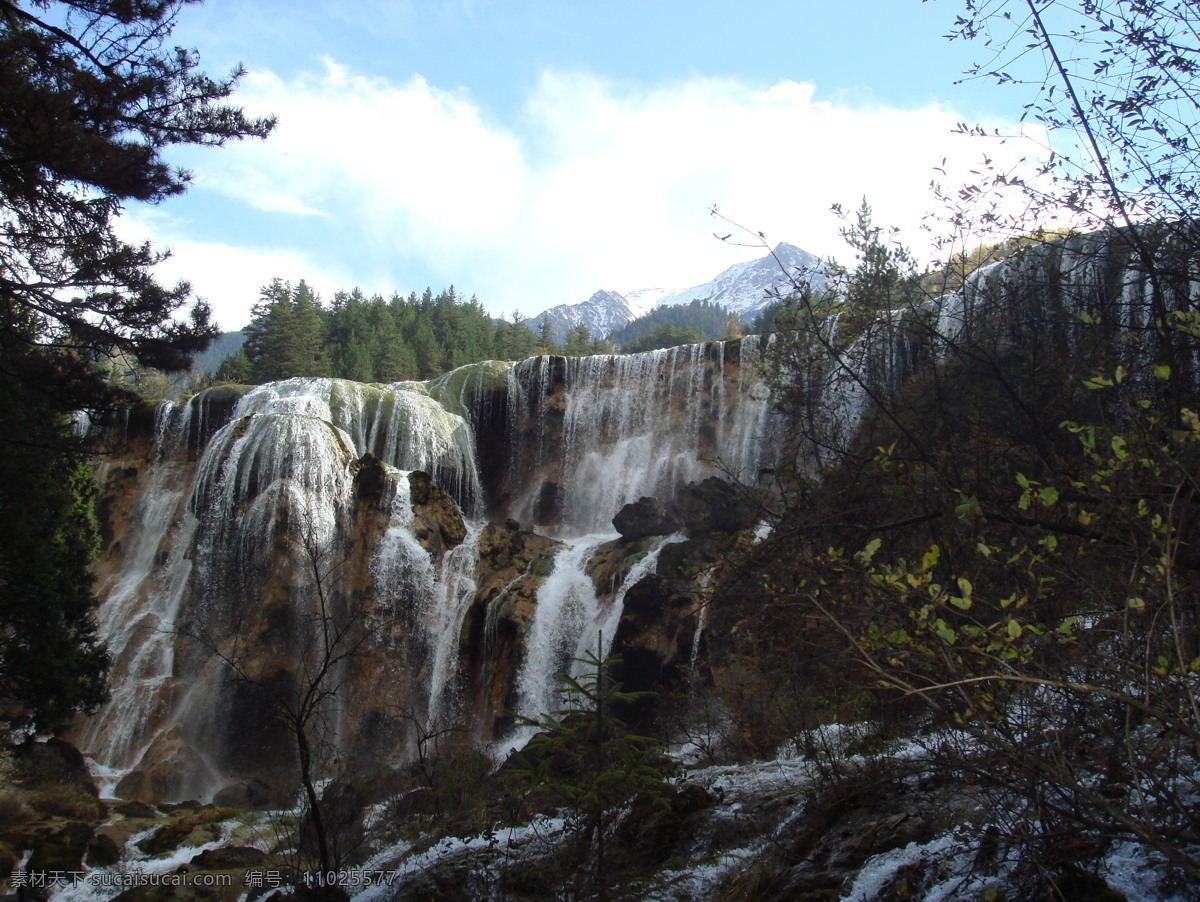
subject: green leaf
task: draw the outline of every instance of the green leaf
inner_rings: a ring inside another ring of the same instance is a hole
[[[964,519],[978,514],[980,509],[980,504],[978,498],[974,496],[969,496],[955,507],[955,512],[957,516]]]
[[[932,545],[922,558],[921,567],[921,572],[926,572],[933,568],[937,563],[940,557],[940,549],[938,545]]]
[[[866,563],[870,561],[881,545],[881,539],[877,537],[870,540],[857,556],[857,559],[862,563]]]
[[[1039,495],[1042,505],[1048,507],[1052,506],[1059,500],[1059,493],[1057,489],[1051,486],[1046,486],[1039,490]]]
[[[1007,635],[1012,639],[1016,639],[1020,637],[1023,631],[1021,624],[1014,619],[1010,619],[1007,625]]]

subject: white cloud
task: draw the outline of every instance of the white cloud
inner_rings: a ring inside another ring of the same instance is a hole
[[[197,172],[196,192],[215,192],[280,218],[262,248],[225,246],[216,232],[197,238],[197,223],[175,241],[178,264],[205,263],[190,275],[202,294],[233,297],[236,278],[258,278],[239,291],[250,296],[285,264],[319,282],[321,267],[308,264],[347,253],[342,284],[418,291],[426,282],[411,283],[413,270],[437,287],[453,282],[478,296],[494,312],[535,312],[552,304],[582,300],[594,289],[692,285],[756,251],[722,246],[711,234],[724,226],[706,215],[711,205],[773,241],[787,240],[818,254],[846,256],[828,207],[836,201],[852,211],[866,195],[879,222],[902,226],[911,245],[923,246],[919,224],[932,205],[928,187],[937,163],[947,157],[945,181],[966,180],[985,152],[1006,165],[1015,165],[1017,149],[951,133],[958,117],[944,106],[897,110],[818,99],[813,85],[786,81],[762,90],[733,79],[696,78],[639,89],[583,74],[544,73],[517,122],[497,123],[465,91],[444,91],[417,77],[400,84],[357,73],[326,59],[323,70],[287,82],[270,73],[251,73],[238,97],[250,111],[278,113],[280,125],[270,140],[225,147]],[[308,221],[306,245],[290,231],[299,220]]]
[[[326,299],[338,290],[357,283],[350,272],[330,272],[314,264],[312,256],[303,249],[283,247],[236,247],[228,244],[174,238],[185,230],[180,223],[152,212],[140,211],[123,216],[118,225],[118,235],[130,242],[153,240],[156,245],[171,252],[170,257],[157,268],[158,277],[167,285],[186,280],[191,283],[195,295],[207,301],[212,308],[215,321],[224,330],[236,330],[247,324],[251,308],[258,300],[260,288],[276,277],[293,282],[303,278]]]

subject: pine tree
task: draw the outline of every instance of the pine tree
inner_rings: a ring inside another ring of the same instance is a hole
[[[11,0],[0,0],[0,192],[6,213],[0,225],[0,312],[4,329],[22,331],[26,340],[48,349],[68,349],[82,357],[121,350],[143,365],[177,370],[215,334],[205,304],[195,303],[189,322],[171,318],[190,296],[186,283],[167,289],[152,276],[152,267],[165,256],[148,245],[129,245],[117,237],[112,224],[129,201],[156,202],[185,191],[191,175],[166,163],[164,152],[174,144],[220,145],[231,139],[268,134],[273,119],[251,119],[226,103],[242,73],[214,81],[199,71],[196,53],[172,47],[167,42],[182,0],[148,0],[133,4],[119,0],[73,0],[19,5]]]
[[[237,351],[225,358],[219,366],[215,374],[218,381],[236,384],[247,384],[251,381],[252,367],[250,361],[246,354],[244,347],[240,347]]]
[[[565,352],[566,356],[585,356],[594,352],[594,347],[588,327],[582,323],[568,329]]]
[[[539,348],[548,353],[554,353],[555,349],[552,326],[546,314],[543,314],[539,324],[538,337]]]
[[[113,227],[126,203],[154,203],[184,191],[191,176],[163,159],[172,145],[219,146],[228,140],[268,134],[274,120],[249,118],[227,102],[242,72],[214,81],[199,71],[197,53],[173,47],[168,40],[182,0],[68,0],[62,3],[0,1],[0,333],[0,572],[0,721],[53,730],[75,711],[93,709],[103,698],[107,658],[96,637],[89,565],[99,545],[89,506],[94,487],[86,468],[86,448],[68,426],[68,416],[84,410],[98,412],[130,397],[124,385],[108,382],[96,361],[106,355],[119,356],[145,367],[180,369],[216,335],[207,305],[194,301],[187,318],[173,318],[190,299],[188,285],[161,286],[152,270],[166,255],[147,244],[128,244]]]
[[[576,661],[582,672],[578,678],[560,673],[556,693],[562,705],[556,710],[539,718],[516,717],[518,721],[539,731],[515,758],[513,771],[550,794],[573,814],[573,832],[582,842],[581,857],[588,863],[595,898],[604,899],[611,878],[606,850],[607,833],[617,813],[634,797],[662,801],[667,796],[667,769],[648,738],[631,733],[622,720],[611,712],[616,704],[633,702],[648,693],[626,691],[607,674],[621,659],[615,655],[602,660],[597,653],[590,653]]]
[[[295,342],[291,350],[292,356],[286,367],[290,376],[330,376],[330,366],[325,347],[325,325],[319,298],[302,278],[292,293],[290,301],[295,333]]]

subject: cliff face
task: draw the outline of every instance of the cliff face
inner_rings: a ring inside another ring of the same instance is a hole
[[[742,362],[758,353],[755,340],[681,348],[628,357],[534,358],[519,364],[474,364],[427,384],[363,385],[336,380],[300,379],[253,388],[224,386],[159,409],[151,428],[127,430],[121,448],[101,465],[106,546],[98,568],[102,628],[114,656],[113,698],[104,711],[78,725],[76,740],[95,762],[106,789],[124,797],[164,800],[254,791],[278,803],[295,787],[297,722],[322,753],[321,772],[409,760],[428,731],[453,727],[502,752],[521,741],[506,712],[536,715],[552,702],[553,677],[600,635],[612,642],[629,588],[651,572],[671,533],[689,528],[684,518],[620,535],[611,523],[623,506],[640,498],[669,498],[723,468],[749,483],[766,463],[764,436],[772,424],[756,370]]]
[[[120,450],[100,464],[106,549],[97,569],[102,631],[115,658],[112,702],[77,728],[76,741],[94,760],[108,792],[159,800],[254,791],[281,800],[295,784],[297,716],[322,754],[321,773],[409,761],[433,733],[454,728],[499,756],[525,739],[507,712],[536,717],[553,704],[554,677],[597,642],[617,642],[625,657],[621,679],[635,689],[680,686],[701,667],[708,597],[729,547],[753,541],[756,487],[784,458],[786,425],[774,410],[758,364],[773,339],[755,337],[624,356],[552,357],[468,365],[429,383],[368,384],[301,378],[252,388],[224,386],[130,423]],[[865,340],[843,343],[837,362],[793,376],[811,402],[799,412],[807,444],[790,448],[813,471],[849,447],[870,397],[898,389],[921,363],[972,341],[996,354],[1070,355],[1083,367],[1172,354],[1145,325],[1189,303],[1194,284],[1187,275],[1152,285],[1139,273],[1119,235],[1073,238],[977,273],[962,291],[924,309],[884,312]],[[1176,360],[1171,371],[1192,380],[1193,360]]]

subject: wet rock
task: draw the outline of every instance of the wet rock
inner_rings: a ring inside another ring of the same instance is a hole
[[[388,473],[382,461],[373,452],[366,452],[353,466],[355,471],[353,487],[356,496],[361,500],[378,505],[382,498],[389,481]]]
[[[262,780],[256,778],[225,786],[213,796],[213,803],[218,806],[252,810],[265,810],[273,807],[278,796],[279,792]]]
[[[672,512],[684,531],[691,535],[696,535],[714,532],[733,533],[752,527],[760,517],[758,498],[751,490],[718,477],[709,477],[701,482],[690,484],[679,492],[672,505]]]
[[[120,861],[122,854],[122,847],[109,834],[97,834],[87,844],[85,857],[87,864],[98,867],[110,866]]]
[[[82,870],[83,861],[94,835],[93,824],[75,821],[67,823],[56,829],[45,831],[41,840],[35,849],[26,867],[28,872],[75,871]]]
[[[92,780],[82,753],[73,745],[61,739],[53,738],[44,742],[39,742],[24,746],[19,751],[19,763],[24,772],[38,780],[63,785],[97,798],[99,794],[97,788]]]
[[[138,848],[149,855],[156,855],[176,849],[181,845],[201,845],[219,838],[221,832],[219,824],[235,814],[232,809],[203,806],[189,814],[177,818],[162,826],[151,836],[138,843]]]
[[[118,797],[146,802],[155,802],[168,799],[179,799],[201,792],[209,772],[207,764],[185,741],[179,727],[159,735],[143,759],[149,763],[146,767],[133,770],[118,783],[115,792]]]
[[[154,818],[159,816],[158,811],[153,807],[141,801],[134,800],[117,804],[113,806],[113,810],[118,813],[127,818]]]
[[[418,541],[437,558],[450,549],[462,543],[466,536],[466,525],[457,505],[443,490],[434,483],[430,475],[422,471],[414,471],[408,476],[414,515],[414,533]]]
[[[650,497],[643,497],[626,505],[614,516],[612,524],[625,540],[633,540],[653,536],[668,535],[678,530],[680,523],[674,514],[658,499]]]
[[[257,867],[265,862],[267,857],[264,852],[256,848],[248,846],[232,846],[207,850],[192,858],[189,863],[189,868],[195,870],[228,870]]]
[[[714,533],[732,534],[753,526],[760,519],[759,496],[750,489],[716,477],[709,477],[701,482],[690,484],[679,491],[675,498],[665,500],[649,497],[643,497],[624,506],[612,520],[614,527],[625,539],[632,540],[682,531],[692,536]]]

